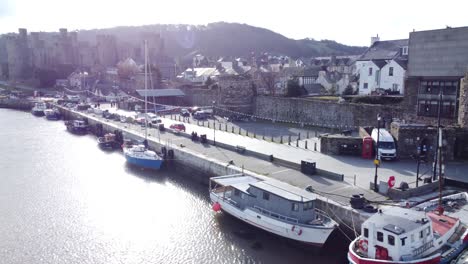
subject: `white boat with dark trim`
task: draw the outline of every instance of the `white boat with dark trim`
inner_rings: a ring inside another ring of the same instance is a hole
[[[59,120],[61,118],[61,114],[59,110],[56,108],[52,109],[48,109],[44,110],[44,113],[47,120]]]
[[[348,255],[348,259],[351,264],[381,264],[385,263],[412,264],[429,264],[448,263],[458,255],[468,244],[468,233],[467,226],[457,218],[449,216],[439,212],[418,210],[396,207],[389,207],[391,208],[381,209],[362,224],[361,236],[352,241],[349,247]]]
[[[46,104],[43,102],[36,102],[34,106],[31,111],[33,115],[38,116],[44,116],[45,114],[44,112],[47,108]]]
[[[294,240],[317,246],[322,246],[338,225],[338,224],[329,217],[323,212],[315,208],[315,202],[317,195],[274,179],[269,179],[263,180],[252,176],[242,175],[229,175],[227,176],[214,177],[210,179],[210,198],[213,204],[213,210],[217,211],[221,210],[247,223],[277,235]]]

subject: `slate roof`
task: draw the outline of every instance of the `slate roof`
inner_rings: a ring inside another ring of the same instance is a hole
[[[408,76],[429,77],[462,77],[468,69],[468,27],[462,27],[458,28],[450,28],[426,31],[410,32],[409,47]]]
[[[408,39],[404,39],[400,40],[377,41],[364,52],[357,60],[387,60],[396,58],[401,55],[401,48],[408,45]]]
[[[383,60],[372,60],[373,63],[380,69],[386,65],[387,63],[387,61]]]
[[[136,90],[137,93],[141,96],[145,96],[146,93],[148,95],[146,96],[155,97],[161,97],[180,96],[185,96],[184,92],[179,89],[154,89],[150,90]]]

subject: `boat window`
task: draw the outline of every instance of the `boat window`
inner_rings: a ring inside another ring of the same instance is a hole
[[[405,238],[401,238],[401,245],[404,246],[405,246],[405,242],[407,237],[403,237]]]
[[[240,191],[237,189],[234,190],[234,195],[237,196],[241,195],[240,194]]]
[[[382,232],[377,232],[377,240],[381,242],[383,242],[384,238],[384,237]]]
[[[422,239],[424,236],[424,232],[422,229],[420,232],[420,238]]]
[[[394,244],[395,246],[395,237],[392,235],[388,235],[387,238],[388,240],[388,244],[393,246]]]
[[[363,233],[365,238],[368,238],[368,232],[369,234],[368,228],[364,228],[364,232]]]
[[[299,205],[296,203],[292,203],[292,210],[294,211],[298,211],[299,209]]]
[[[267,192],[263,192],[263,199],[265,200],[269,200],[269,193]]]
[[[426,230],[427,237],[428,236],[430,235],[430,227],[427,227]]]

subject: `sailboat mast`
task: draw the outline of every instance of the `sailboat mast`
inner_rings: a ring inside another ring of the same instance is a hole
[[[147,122],[148,124],[147,115],[147,79],[148,67],[148,63],[147,44],[147,40],[145,40],[144,43],[145,64],[144,71],[145,69],[145,77],[144,81],[145,91],[145,128],[145,140],[147,140]]]

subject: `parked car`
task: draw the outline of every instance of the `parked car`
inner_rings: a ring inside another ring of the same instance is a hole
[[[196,119],[202,120],[206,119],[211,115],[207,112],[203,111],[198,111],[194,113],[193,114],[193,118]]]
[[[177,131],[181,131],[185,132],[186,130],[185,125],[181,123],[174,123],[176,124],[171,124],[169,128]]]
[[[180,115],[184,117],[189,117],[190,115],[190,111],[188,109],[184,108],[182,108],[180,112]]]
[[[162,124],[162,120],[161,119],[157,117],[153,117],[149,122],[149,127],[158,127],[160,123],[161,124]]]
[[[200,107],[195,106],[190,108],[189,107],[189,111],[192,115],[196,112],[200,110],[201,110]]]

